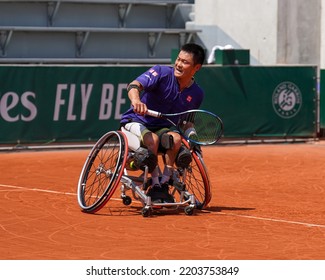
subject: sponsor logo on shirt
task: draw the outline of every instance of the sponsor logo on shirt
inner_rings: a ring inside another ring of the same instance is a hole
[[[155,78],[158,74],[154,69],[150,69],[149,71]]]

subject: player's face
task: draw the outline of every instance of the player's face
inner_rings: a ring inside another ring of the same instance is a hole
[[[199,65],[194,65],[193,56],[194,55],[189,53],[182,51],[181,50],[175,62],[174,70],[174,74],[176,78],[182,79],[191,78],[194,76],[195,72],[199,70],[201,66]]]

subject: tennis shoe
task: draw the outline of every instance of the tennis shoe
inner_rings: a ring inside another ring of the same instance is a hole
[[[174,202],[174,198],[173,197],[169,192],[169,190],[168,183],[165,183],[161,185],[160,184],[156,184],[154,185],[148,190],[147,195],[151,197],[151,201],[154,203],[172,203]]]
[[[164,203],[173,203],[175,202],[174,197],[170,194],[169,190],[169,186],[168,182],[164,182],[166,183],[162,183],[161,186],[162,192],[164,193],[163,202]]]

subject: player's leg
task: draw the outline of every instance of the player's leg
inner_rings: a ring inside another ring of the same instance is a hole
[[[164,164],[162,167],[162,172],[159,184],[153,184],[152,190],[150,190],[149,195],[152,197],[156,197],[152,200],[155,202],[162,203],[174,203],[175,201],[173,196],[170,192],[169,182],[173,173],[175,159],[178,152],[182,143],[182,139],[179,133],[172,131],[168,128],[163,128],[154,132],[159,136],[159,151],[163,154]]]
[[[145,150],[138,155],[135,151],[135,158],[138,162],[138,165],[146,165],[147,159],[149,159],[150,166],[148,166],[149,172],[151,176],[151,185],[147,191],[147,195],[150,196],[153,203],[161,203],[164,195],[163,189],[162,189],[159,181],[160,171],[158,164],[158,152],[159,144],[160,140],[158,135],[147,128],[143,125],[135,122],[131,122],[124,125],[124,129],[137,136],[141,142],[142,146],[146,147],[149,153],[145,154]]]

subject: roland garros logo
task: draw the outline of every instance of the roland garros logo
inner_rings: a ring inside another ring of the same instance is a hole
[[[302,96],[300,90],[294,83],[290,82],[287,81],[280,84],[276,87],[273,93],[272,100],[273,98],[273,107],[275,111],[280,117],[285,118],[291,118],[295,116],[300,110],[302,105]]]

